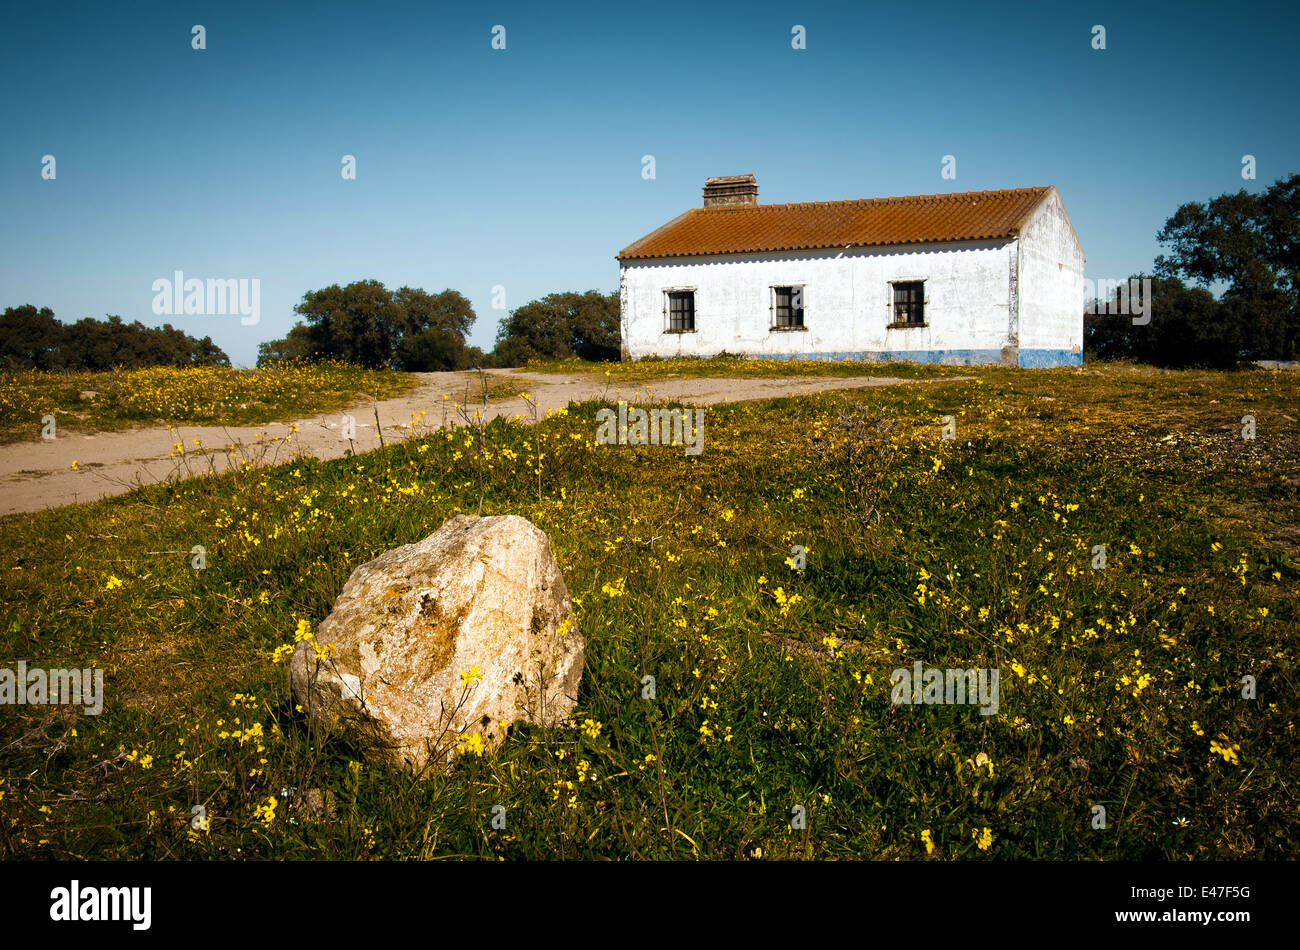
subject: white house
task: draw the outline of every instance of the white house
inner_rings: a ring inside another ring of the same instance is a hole
[[[702,208],[693,208],[619,252],[623,358],[709,356],[725,352],[753,357],[906,360],[949,363],[999,363],[1030,368],[1082,364],[1084,253],[1055,187],[790,204],[759,205],[754,175],[707,179]]]

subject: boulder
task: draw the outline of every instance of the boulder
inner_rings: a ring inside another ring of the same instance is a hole
[[[569,596],[546,534],[524,518],[513,516],[480,517],[459,515],[421,541],[391,550],[353,570],[333,608],[311,638],[298,643],[290,663],[289,684],[297,702],[322,729],[345,731],[370,760],[423,775],[448,768],[459,751],[480,752],[499,746],[510,723],[521,720],[546,726],[561,724],[573,711],[586,648],[577,628]]]

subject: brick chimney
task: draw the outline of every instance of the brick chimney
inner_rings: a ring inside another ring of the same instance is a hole
[[[707,178],[703,191],[703,207],[733,205],[758,205],[758,188],[754,174],[743,175],[715,177]]]

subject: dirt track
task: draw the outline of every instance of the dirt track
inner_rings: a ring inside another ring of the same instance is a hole
[[[285,461],[302,454],[324,459],[342,456],[350,446],[342,431],[345,413],[355,419],[353,449],[362,453],[379,447],[373,403],[364,402],[338,413],[256,426],[186,426],[146,428],[91,434],[66,432],[51,442],[23,442],[0,446],[0,514],[34,511],[124,493],[139,485],[226,470],[252,461]],[[884,377],[716,378],[668,379],[631,388],[608,385],[599,376],[534,374],[511,370],[492,370],[488,385],[513,377],[538,404],[539,415],[583,400],[678,401],[694,404],[715,404],[834,390],[907,383],[951,381],[965,377],[918,380]],[[412,394],[379,402],[377,408],[385,442],[390,444],[458,420],[452,402],[464,402],[469,373],[424,373]],[[488,416],[530,416],[530,407],[519,395],[489,403]],[[177,441],[187,448],[183,459],[174,452]],[[425,417],[412,428],[411,422],[423,411]]]

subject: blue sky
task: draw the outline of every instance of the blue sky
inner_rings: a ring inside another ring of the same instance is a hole
[[[296,319],[292,309],[306,291],[359,279],[465,293],[479,314],[470,341],[490,349],[502,311],[492,309],[492,287],[504,285],[509,309],[553,291],[617,288],[617,251],[699,201],[707,176],[754,172],[765,204],[1056,184],[1082,242],[1090,277],[1120,278],[1151,266],[1157,230],[1180,203],[1243,188],[1258,190],[1300,169],[1300,128],[1296,107],[1299,7],[1293,4],[1027,4],[699,3],[482,4],[222,3],[9,4],[0,23],[0,306],[50,306],[64,322],[111,313],[212,338],[240,365],[255,361],[257,343],[283,335]],[[237,316],[154,316],[152,282],[178,270],[188,277],[261,279],[261,320],[245,327]],[[1244,154],[1257,157],[1257,181],[1240,176]],[[192,25],[206,27],[207,50],[191,49]],[[940,178],[942,156],[956,156],[956,180]],[[1090,48],[1095,24],[1106,26],[1107,50]],[[344,154],[356,156],[356,180],[339,175]],[[506,50],[491,49],[492,27],[506,27]],[[807,49],[790,48],[795,24],[806,27]],[[46,154],[56,156],[57,179],[41,179]],[[646,154],[655,156],[655,179],[641,177]]]

